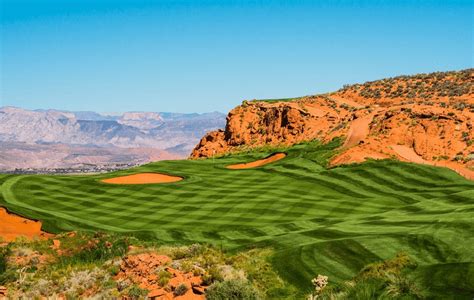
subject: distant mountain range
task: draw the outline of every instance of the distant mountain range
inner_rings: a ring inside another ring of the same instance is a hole
[[[166,158],[180,158],[188,156],[192,149],[206,132],[225,127],[225,115],[217,112],[199,114],[195,113],[191,114],[152,112],[127,112],[120,115],[109,115],[86,111],[77,112],[54,110],[29,110],[13,107],[0,107],[0,114],[0,169],[24,168],[30,166],[34,168],[41,167],[65,167],[81,164],[82,160],[77,157],[83,157],[84,162],[103,163],[115,163],[136,161],[140,163]],[[46,154],[51,150],[51,157],[41,159],[39,153]],[[73,155],[78,151],[81,155]],[[122,155],[122,159],[116,157]]]

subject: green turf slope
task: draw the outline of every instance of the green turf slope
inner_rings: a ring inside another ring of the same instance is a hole
[[[318,274],[326,274],[333,282],[349,279],[368,263],[392,257],[398,252],[405,251],[419,263],[417,278],[442,295],[454,294],[468,296],[474,294],[474,183],[447,169],[393,161],[371,161],[361,164],[325,169],[324,164],[339,143],[335,141],[325,145],[314,143],[298,145],[288,149],[286,158],[263,167],[247,170],[227,170],[226,165],[265,157],[270,152],[258,152],[204,160],[163,161],[120,172],[89,176],[0,176],[0,203],[16,213],[43,220],[46,229],[52,231],[83,229],[129,232],[157,239],[165,243],[208,242],[233,250],[249,247],[273,246],[276,250],[274,265],[288,281],[303,289],[311,288],[310,279]],[[99,180],[120,175],[154,171],[183,176],[183,181],[165,184],[133,185],[113,185],[103,183]]]

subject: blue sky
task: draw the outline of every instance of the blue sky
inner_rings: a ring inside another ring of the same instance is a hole
[[[227,111],[245,99],[281,98],[333,91],[346,84],[405,74],[473,68],[473,1],[222,1],[60,0],[0,0],[2,6],[1,29],[1,104],[30,108],[47,108],[109,112],[136,111],[161,111],[184,112]]]

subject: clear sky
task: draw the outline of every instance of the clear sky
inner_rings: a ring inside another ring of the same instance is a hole
[[[161,111],[184,112],[227,111],[245,99],[282,98],[334,91],[346,83],[362,82],[396,75],[473,68],[473,0],[430,1],[235,1],[217,0],[213,1],[89,0],[1,0],[1,83],[0,104],[31,108],[47,108],[109,112],[136,111]]]

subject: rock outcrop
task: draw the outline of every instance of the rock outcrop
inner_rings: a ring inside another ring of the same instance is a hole
[[[363,161],[368,158],[396,158],[407,160],[393,149],[392,145],[404,145],[414,150],[417,155],[425,161],[448,161],[464,168],[474,168],[474,68],[465,71],[424,74],[412,76],[403,76],[345,87],[337,92],[321,95],[304,97],[288,101],[245,101],[229,113],[225,130],[214,131],[206,134],[192,152],[191,158],[204,158],[266,145],[290,145],[315,139],[327,142],[335,137],[345,137],[346,141],[339,154],[332,161],[332,165]]]
[[[139,287],[149,291],[147,297],[151,299],[181,299],[196,300],[205,299],[204,295],[206,287],[203,283],[201,276],[196,276],[191,272],[185,273],[170,266],[172,260],[167,256],[151,252],[152,253],[143,253],[134,255],[130,255],[124,258],[120,266],[120,272],[114,277],[118,281],[129,281],[139,285]],[[177,290],[181,284],[185,286],[183,294],[177,294]],[[168,275],[164,281],[161,277],[163,273]],[[161,273],[156,271],[161,270]]]

